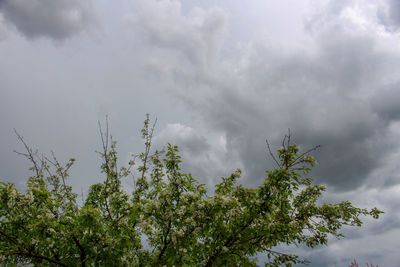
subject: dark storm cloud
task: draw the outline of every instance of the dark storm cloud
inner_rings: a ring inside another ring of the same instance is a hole
[[[297,56],[288,58],[266,48],[253,47],[248,60],[250,64],[242,69],[241,75],[245,79],[240,87],[221,81],[211,81],[210,87],[219,88],[202,99],[196,98],[200,115],[208,126],[226,133],[229,151],[238,150],[251,183],[258,183],[264,176],[265,169],[270,166],[266,157],[265,138],[270,138],[274,149],[278,148],[287,128],[291,128],[294,135],[294,140],[306,148],[319,144],[323,146],[317,154],[321,162],[315,174],[319,177],[319,182],[327,183],[342,189],[358,187],[379,162],[376,157],[386,148],[379,137],[384,131],[383,124],[369,107],[369,102],[356,99],[352,94],[358,94],[364,82],[364,77],[376,78],[373,72],[364,69],[365,62],[357,59],[364,57],[368,60],[379,60],[373,57],[368,59],[367,49],[363,49],[364,39],[359,42],[329,43],[329,47],[320,46],[321,53],[315,56]],[[230,75],[224,78],[240,83],[234,76]],[[192,90],[202,90],[193,81]]]
[[[62,40],[71,37],[96,24],[97,16],[93,4],[91,0],[31,0],[27,1],[23,0],[2,0],[0,3],[0,15],[2,14],[6,23],[14,25],[18,30],[22,34],[29,38],[47,37],[58,40]]]
[[[400,120],[400,107],[399,103],[400,97],[400,82],[397,82],[388,86],[387,86],[375,94],[371,99],[371,104],[374,110],[378,115],[384,119],[389,121],[396,120]]]
[[[260,42],[253,43],[241,51],[242,56],[237,59],[228,59],[218,62],[214,59],[207,62],[214,62],[205,69],[201,67],[202,62],[190,60],[193,58],[204,58],[207,50],[197,48],[206,47],[202,41],[192,39],[201,28],[180,25],[177,29],[171,18],[161,22],[156,20],[142,20],[136,22],[136,27],[141,26],[153,37],[147,40],[155,46],[178,52],[187,51],[185,44],[191,43],[190,58],[186,53],[180,55],[188,57],[186,63],[172,61],[165,58],[152,65],[159,75],[170,81],[171,91],[191,107],[197,118],[210,128],[225,134],[228,152],[238,151],[245,170],[248,184],[258,184],[263,179],[265,169],[272,166],[266,157],[265,138],[269,138],[274,150],[280,146],[281,139],[290,127],[294,135],[294,140],[306,149],[316,145],[323,145],[316,155],[320,162],[313,175],[317,177],[317,182],[333,186],[339,190],[351,190],[363,184],[374,169],[381,165],[382,155],[390,153],[389,144],[392,140],[385,139],[389,124],[381,118],[386,113],[394,114],[397,110],[384,96],[371,101],[368,96],[373,92],[378,95],[384,84],[383,80],[389,67],[391,58],[396,57],[392,52],[379,48],[372,33],[354,30],[358,26],[346,17],[341,18],[341,11],[349,1],[344,1],[328,16],[321,15],[309,23],[314,23],[311,35],[314,40],[315,50],[306,50],[284,51],[280,48]],[[177,17],[187,24],[191,17],[184,17],[176,10]],[[202,11],[203,17],[198,21],[206,21],[211,12]],[[180,34],[164,35],[165,32],[171,31],[170,27]],[[224,36],[220,34],[213,37],[219,41]],[[224,23],[218,23],[214,26],[224,28]],[[212,32],[224,32],[214,28]],[[153,29],[167,28],[158,32]],[[219,47],[215,45],[214,50],[219,51]]]
[[[319,45],[319,53],[313,56],[307,55],[298,55],[286,57],[277,51],[272,51],[268,48],[254,48],[249,60],[250,64],[243,74],[248,80],[246,87],[247,98],[240,94],[230,97],[216,97],[221,103],[206,107],[217,117],[227,121],[234,116],[237,127],[230,127],[231,123],[218,123],[228,132],[235,133],[230,137],[237,140],[232,148],[239,148],[246,167],[255,170],[250,174],[257,179],[262,173],[266,160],[262,157],[266,149],[261,144],[263,137],[271,137],[274,144],[279,145],[279,140],[285,132],[287,128],[291,128],[294,134],[294,140],[306,148],[319,144],[323,146],[316,154],[321,163],[314,174],[319,177],[318,182],[324,182],[342,189],[351,189],[361,184],[372,170],[379,165],[378,155],[388,147],[380,138],[385,132],[384,124],[371,110],[368,103],[359,97],[367,83],[379,78],[377,70],[367,67],[371,64],[375,66],[381,64],[380,54],[373,54],[373,40],[342,35],[339,39],[336,34],[330,33],[330,40],[323,38]],[[232,109],[228,112],[219,108],[228,105],[231,101]],[[234,113],[242,113],[235,117]],[[276,131],[280,132],[277,138]],[[254,87],[253,91],[248,87]]]

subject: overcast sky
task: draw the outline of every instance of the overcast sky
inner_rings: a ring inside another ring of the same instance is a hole
[[[26,142],[47,155],[52,149],[63,162],[72,156],[77,159],[70,181],[77,192],[85,192],[89,185],[102,179],[98,166],[100,162],[95,152],[100,146],[97,122],[109,116],[111,133],[118,142],[121,161],[127,162],[130,154],[141,152],[140,131],[146,112],[158,120],[154,143],[158,148],[170,142],[180,146],[185,162],[185,169],[209,185],[217,184],[219,176],[225,176],[240,166],[244,172],[243,183],[249,186],[258,186],[265,177],[265,170],[274,167],[265,147],[265,138],[277,149],[289,127],[296,143],[305,149],[317,145],[323,146],[315,155],[319,163],[313,174],[315,181],[329,187],[323,201],[349,200],[362,207],[378,207],[386,212],[379,221],[368,220],[362,229],[346,229],[347,238],[313,250],[297,248],[297,252],[314,262],[310,266],[347,266],[354,257],[362,264],[368,262],[382,266],[399,266],[398,253],[400,246],[400,146],[400,2],[396,0],[367,1],[363,0],[254,0],[250,1],[176,0],[0,0],[0,180],[13,182],[22,188],[29,174],[27,162],[12,150],[23,150],[13,131],[13,127],[24,137]]]

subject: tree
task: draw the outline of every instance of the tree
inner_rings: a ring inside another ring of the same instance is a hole
[[[313,149],[301,153],[297,145],[291,143],[290,135],[284,138],[283,145],[277,152],[276,156],[270,152],[278,166],[275,170],[267,171],[265,181],[257,188],[247,188],[237,182],[241,174],[239,169],[227,177],[223,177],[212,195],[208,197],[206,187],[194,179],[191,174],[183,173],[180,166],[182,162],[177,146],[169,144],[165,152],[160,151],[150,152],[154,127],[147,116],[142,132],[145,148],[144,152],[137,156],[125,167],[119,167],[116,145],[108,133],[108,124],[105,132],[100,129],[102,139],[101,170],[105,177],[104,181],[91,186],[83,204],[77,203],[77,195],[67,183],[68,172],[74,162],[72,158],[63,166],[52,153],[52,158],[41,156],[30,148],[17,132],[18,137],[26,149],[26,153],[20,153],[32,162],[32,176],[28,179],[26,192],[19,192],[12,183],[0,182],[0,263],[8,265],[26,263],[36,266],[232,266],[257,266],[256,254],[266,253],[270,261],[265,266],[275,266],[305,262],[296,255],[282,253],[273,248],[283,244],[304,244],[311,248],[328,243],[328,236],[343,237],[339,231],[344,225],[362,226],[361,215],[367,215],[377,219],[382,212],[375,208],[368,210],[355,207],[348,201],[332,204],[317,205],[317,201],[326,187],[311,184],[312,180],[306,176],[317,161],[310,155]],[[133,192],[129,194],[122,188],[121,181],[133,173],[138,174]]]

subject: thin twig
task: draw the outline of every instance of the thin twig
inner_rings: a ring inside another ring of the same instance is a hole
[[[32,163],[36,173],[36,175],[39,179],[41,171],[41,168],[39,168],[38,164],[35,158],[37,151],[33,152],[31,148],[27,145],[22,136],[17,132],[15,128],[14,127],[14,131],[19,141],[24,145],[25,149],[27,152],[27,154],[19,152],[14,150],[14,152],[20,155],[22,155],[29,159]]]
[[[294,161],[295,162],[299,159],[315,150],[319,149],[321,146],[322,145],[318,145],[306,151],[297,157]]]
[[[281,166],[278,161],[273,154],[271,150],[270,145],[268,141],[268,139],[266,139],[267,147],[270,155],[276,164],[277,164],[278,168],[282,167]]]

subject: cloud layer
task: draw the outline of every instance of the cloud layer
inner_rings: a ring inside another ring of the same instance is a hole
[[[149,68],[170,83],[171,92],[180,97],[205,125],[226,135],[229,153],[238,149],[246,170],[250,170],[249,179],[260,181],[265,167],[265,148],[262,144],[267,137],[277,146],[287,128],[291,128],[297,142],[308,148],[320,143],[323,147],[318,154],[321,162],[315,174],[319,182],[326,183],[341,190],[350,190],[362,185],[369,175],[381,162],[383,153],[390,153],[390,124],[398,119],[398,110],[393,96],[398,80],[388,81],[387,77],[395,76],[398,66],[390,70],[391,65],[400,54],[396,47],[382,48],[375,27],[363,29],[359,21],[363,14],[354,14],[342,6],[336,13],[319,14],[312,23],[313,50],[287,50],[257,41],[242,49],[236,58],[221,58],[217,52],[222,48],[227,16],[220,12],[216,13],[212,10],[195,10],[186,15],[179,13],[179,2],[160,1],[153,2],[154,6],[142,9],[134,26],[146,32],[148,44],[180,54],[185,59],[177,62],[166,57],[153,60]],[[204,35],[201,30],[208,21],[220,21],[212,27],[213,36],[206,38],[193,38]],[[158,21],[152,17],[166,9],[175,11]],[[198,21],[198,25],[194,27],[192,21]]]

